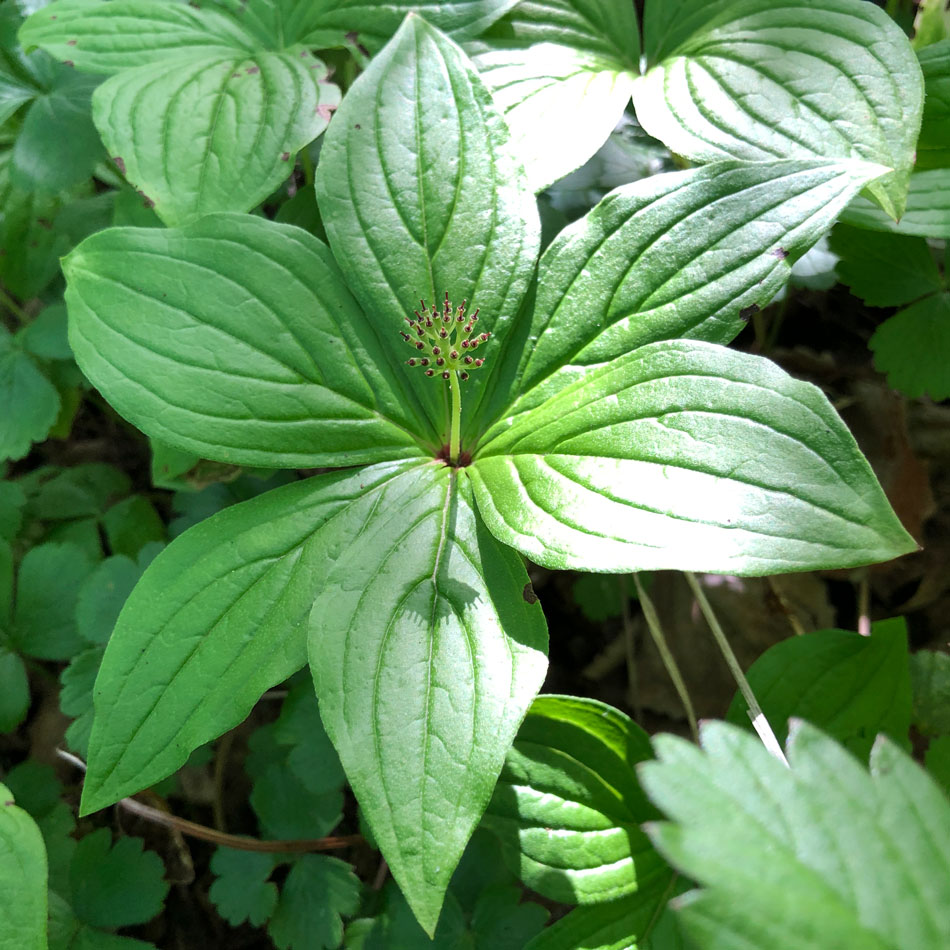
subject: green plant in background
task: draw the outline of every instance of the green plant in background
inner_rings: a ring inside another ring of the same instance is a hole
[[[397,882],[371,892],[345,863],[325,855],[217,848],[210,897],[225,921],[263,926],[278,948],[433,946],[485,950],[669,947],[739,939],[790,948],[812,931],[816,900],[839,946],[892,945],[906,933],[943,942],[940,885],[889,889],[904,929],[868,915],[849,895],[855,875],[826,863],[812,842],[772,832],[787,816],[827,810],[832,833],[870,866],[883,835],[907,836],[900,862],[938,876],[947,862],[917,840],[946,810],[931,784],[884,739],[873,748],[870,778],[835,742],[866,758],[878,731],[905,746],[910,725],[930,739],[927,766],[944,783],[950,773],[939,653],[909,659],[902,624],[876,626],[872,638],[831,630],[779,644],[748,675],[781,739],[789,716],[804,717],[828,735],[792,728],[789,773],[729,726],[708,727],[700,750],[650,738],[621,712],[591,700],[537,695],[546,669],[546,625],[521,556],[547,567],[609,572],[578,581],[576,601],[587,615],[617,615],[641,583],[627,572],[673,569],[751,574],[857,566],[914,549],[851,437],[823,394],[761,358],[725,349],[834,223],[841,276],[862,299],[922,307],[940,339],[944,284],[928,243],[950,235],[941,105],[950,50],[932,7],[916,44],[927,87],[917,171],[911,174],[924,83],[912,48],[880,9],[858,0],[648,1],[641,42],[633,6],[616,0],[472,0],[456,3],[94,0],[0,1],[0,126],[1,259],[11,334],[0,327],[0,391],[29,409],[0,423],[0,453],[18,459],[33,441],[68,430],[86,378],[151,440],[153,484],[176,489],[170,546],[155,508],[109,465],[38,468],[0,487],[0,663],[2,724],[13,728],[30,707],[26,672],[57,661],[69,748],[90,758],[81,811],[89,813],[212,755],[206,743],[241,722],[266,690],[292,677],[277,721],[253,730],[245,763],[253,818],[270,843],[327,836],[342,821],[344,781],[355,790],[365,837],[381,850]],[[80,837],[57,783],[28,762],[4,779],[41,831],[48,852],[51,947],[149,946],[110,932],[156,915],[166,893],[154,855],[101,829]],[[639,122],[693,167],[622,186],[540,249],[536,193],[591,156],[633,96]],[[90,141],[48,176],[28,156],[68,102]],[[909,336],[899,356],[875,346],[879,366],[910,391],[943,392],[940,368],[911,377]],[[544,908],[521,900],[517,882],[575,909],[546,929]],[[769,777],[774,811],[767,813],[729,770]],[[869,293],[868,249],[905,262]],[[92,232],[65,260],[70,348],[65,347],[56,258]],[[297,195],[274,194],[301,152]],[[841,803],[847,792],[880,806],[850,817]],[[139,899],[102,896],[121,877]],[[777,894],[795,894],[799,909],[776,912]],[[893,782],[915,789],[917,817]],[[738,698],[728,718],[748,724]]]
[[[207,216],[181,230],[111,230],[89,239],[65,262],[73,348],[83,369],[125,415],[157,439],[220,461],[278,467],[367,466],[301,481],[224,512],[183,536],[155,561],[126,605],[103,662],[83,808],[96,809],[175,770],[193,749],[241,720],[262,692],[303,665],[309,616],[309,659],[324,722],[392,872],[423,925],[432,932],[453,869],[488,799],[515,730],[543,677],[545,634],[539,607],[511,546],[547,566],[616,571],[675,567],[748,573],[860,564],[912,549],[852,440],[822,395],[760,359],[724,350],[749,306],[763,306],[852,195],[886,170],[860,161],[731,162],[653,180],[616,192],[547,250],[525,307],[537,244],[533,199],[506,147],[503,126],[461,50],[418,18],[411,18],[347,94],[323,148],[315,184],[333,254],[302,231],[245,216]],[[489,361],[450,399],[443,381],[406,368],[401,330],[417,299],[440,300],[445,292],[479,307]]]

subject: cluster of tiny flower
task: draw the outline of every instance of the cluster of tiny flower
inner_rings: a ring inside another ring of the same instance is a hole
[[[400,331],[403,338],[423,355],[407,360],[408,366],[420,366],[425,368],[425,376],[432,377],[439,373],[443,379],[448,380],[452,371],[458,371],[462,381],[468,379],[468,370],[482,366],[484,360],[473,355],[478,346],[488,341],[491,335],[487,332],[473,334],[474,327],[478,320],[478,309],[466,317],[466,300],[454,308],[446,293],[441,311],[434,302],[428,309],[424,300],[420,300],[421,310],[414,311],[416,319],[405,318],[411,332]]]

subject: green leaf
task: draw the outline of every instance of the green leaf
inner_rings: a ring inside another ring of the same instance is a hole
[[[41,47],[58,60],[69,61],[79,70],[110,75],[124,69],[197,55],[212,56],[243,50],[249,53],[256,48],[257,40],[233,19],[211,9],[196,9],[189,4],[160,2],[156,0],[117,0],[106,5],[99,0],[57,0],[55,8],[47,7],[30,16],[20,29],[20,41],[26,49]]]
[[[671,569],[750,575],[855,565],[892,558],[917,546],[901,526],[847,428],[815,386],[795,380],[767,360],[710,344],[683,340],[646,345],[586,376],[536,408],[501,420],[468,467],[480,513],[495,536],[546,567],[614,572]]]
[[[950,735],[943,735],[930,742],[925,757],[926,768],[933,778],[950,794]]]
[[[661,912],[671,889],[668,880],[657,881],[645,888],[618,900],[578,907],[546,929],[525,946],[525,950],[630,950],[649,945],[640,943],[650,932]]]
[[[768,947],[780,950],[812,946],[860,948],[939,947],[950,943],[950,922],[945,911],[950,901],[950,802],[927,774],[886,738],[880,737],[872,751],[870,776],[843,748],[806,723],[797,724],[787,746],[790,769],[774,758],[754,736],[732,726],[712,722],[702,728],[702,750],[671,735],[653,740],[659,761],[641,766],[640,777],[650,796],[673,820],[647,828],[658,847],[679,869],[704,887],[676,901],[685,929],[701,947]]]
[[[538,191],[584,163],[610,135],[629,101],[632,83],[639,70],[639,34],[634,6],[607,0],[530,0],[519,4],[472,45],[474,60],[513,133],[513,147],[524,163],[532,187]]]
[[[875,4],[836,0],[774,2],[770,0],[737,0],[729,4],[714,6],[690,36],[680,35],[674,48],[635,84],[633,95],[638,118],[646,130],[678,154],[700,163],[731,158],[765,162],[780,158],[861,159],[890,167],[894,172],[867,189],[893,219],[901,216],[922,112],[923,80],[915,55],[900,28]]]
[[[950,38],[918,51],[918,56],[925,82],[925,97],[921,129],[917,144],[917,158],[916,165],[917,169],[944,168],[950,167]]]
[[[0,71],[0,124],[4,123],[18,111],[20,107],[34,99],[38,91],[34,86],[25,82],[16,76]]]
[[[950,655],[939,652],[921,650],[910,656],[910,671],[913,699],[913,721],[915,726],[922,734],[932,736],[950,735]]]
[[[276,885],[268,880],[277,864],[274,855],[259,852],[241,851],[219,846],[211,859],[210,866],[216,877],[209,890],[209,896],[221,916],[235,927],[246,921],[255,926],[262,926],[271,915],[276,907],[278,893]]]
[[[411,351],[398,335],[421,297],[429,303],[448,297],[481,309],[479,326],[494,336],[488,359],[503,346],[530,276],[538,246],[538,217],[534,198],[509,148],[507,129],[471,63],[456,45],[416,16],[410,16],[393,39],[352,86],[325,139],[315,182],[321,212],[336,259],[347,262],[347,282],[376,326],[393,365],[403,364]],[[443,392],[417,368],[408,379],[441,439],[447,442]],[[482,370],[466,383],[466,415],[471,420],[489,375]]]
[[[522,890],[516,886],[494,886],[481,891],[470,922],[476,950],[523,950],[530,939],[541,930],[549,915],[545,908],[533,902],[521,902]]]
[[[348,536],[337,528],[357,505],[373,502],[407,465],[403,463],[354,472],[332,473],[297,482],[222,511],[179,537],[151,564],[124,607],[106,651],[97,686],[96,711],[82,802],[83,814],[99,809],[176,771],[194,749],[240,723],[263,692],[286,678],[306,663],[306,621],[321,581],[320,576]]]
[[[108,558],[99,564],[85,580],[80,590],[76,606],[76,618],[78,633],[88,644],[104,645],[110,637],[122,607],[142,574],[143,568],[126,556],[120,555]]]
[[[326,836],[339,824],[343,813],[343,795],[340,787],[314,792],[307,788],[285,763],[268,766],[256,779],[249,800],[266,837],[278,839],[314,839]]]
[[[950,397],[950,292],[927,297],[902,310],[880,325],[869,341],[869,346],[874,353],[875,368],[887,375],[888,384],[914,398],[927,394],[937,402]]]
[[[832,247],[840,257],[837,267],[838,278],[850,288],[852,293],[871,306],[881,307],[902,305],[944,289],[944,283],[927,242],[921,238],[871,231],[840,224],[833,232]]]
[[[101,77],[78,76],[71,70],[62,67],[50,89],[35,100],[27,111],[12,151],[12,173],[14,183],[21,188],[56,193],[73,187],[87,180],[103,152],[102,144],[92,120],[90,98]]]
[[[0,784],[0,892],[4,893],[0,905],[0,945],[6,950],[46,950],[47,880],[47,866],[45,850],[41,833],[31,817],[14,803],[12,794],[6,786]]]
[[[109,153],[131,185],[142,191],[166,225],[180,225],[212,212],[252,210],[290,175],[296,152],[323,132],[341,97],[338,87],[327,81],[327,66],[304,50],[295,49],[284,52],[196,55],[189,59],[177,58],[121,72],[96,89],[93,99],[93,118]]]
[[[842,214],[840,220],[844,223],[872,230],[940,239],[950,238],[950,167],[916,172],[911,176],[905,210],[899,222],[895,222],[876,206],[862,196],[855,198]]]
[[[24,348],[32,354],[46,360],[72,360],[72,352],[69,347],[67,333],[67,312],[64,304],[53,304],[46,307],[25,327],[17,335]]]
[[[530,186],[534,191],[540,191],[586,162],[606,140],[618,122],[631,95],[635,74],[614,61],[592,52],[553,43],[541,43],[523,47],[490,48],[472,57],[484,81],[488,85],[512,133],[511,148],[524,165]]]
[[[28,759],[16,766],[7,773],[5,781],[19,804],[36,822],[44,838],[49,870],[49,889],[67,891],[69,868],[77,842],[71,836],[75,829],[76,824],[71,807],[63,800],[64,790],[51,766]]]
[[[60,408],[60,398],[55,388],[38,368],[32,358],[20,348],[17,342],[4,327],[0,326],[0,403],[7,407],[0,418],[0,460],[23,458],[29,451],[32,443],[44,439],[55,421]]]
[[[376,52],[394,35],[408,13],[419,13],[432,25],[457,39],[462,39],[476,35],[489,26],[515,4],[517,0],[425,0],[414,2],[410,0],[340,0],[334,3],[313,5],[317,8],[308,13],[306,3],[297,5],[303,8],[306,34],[300,41],[316,47],[358,44],[370,52]]]
[[[593,53],[634,70],[639,69],[640,49],[636,12],[633,6],[613,0],[521,0],[514,9],[482,34],[480,39],[500,46],[504,44],[524,46],[547,43],[557,44],[577,50]]]
[[[343,937],[342,917],[355,914],[359,906],[360,884],[349,865],[337,859],[323,855],[305,855],[294,863],[282,888],[279,901],[267,928],[271,938],[280,950],[316,950],[339,947]]]
[[[30,703],[30,692],[26,669],[22,659],[0,643],[0,697],[0,733],[12,733],[26,717]]]
[[[414,425],[400,404],[400,380],[386,371],[378,342],[349,293],[327,248],[305,231],[246,215],[213,215],[180,230],[112,229],[92,236],[65,260],[71,346],[83,371],[121,413],[150,435],[177,448],[228,463],[285,467],[345,466],[420,455],[416,437],[406,428]],[[175,342],[184,336],[190,341],[187,349]]]
[[[448,895],[434,935],[430,937],[420,926],[402,893],[393,883],[389,882],[382,891],[382,911],[375,919],[355,921],[346,928],[346,950],[389,950],[393,948],[436,950],[469,950],[472,940],[466,933],[465,920],[457,899],[450,891]]]
[[[164,867],[156,852],[143,850],[144,843],[141,838],[126,837],[116,840],[113,845],[110,829],[100,828],[80,839],[71,865],[71,904],[78,918],[95,927],[114,928],[144,923],[160,912],[169,886],[163,879]]]
[[[22,509],[26,503],[26,496],[21,487],[14,482],[0,480],[0,539],[7,541],[13,541],[19,531],[22,523]],[[0,617],[3,617],[2,608],[4,587],[2,577],[2,571],[0,571]]]
[[[906,746],[911,719],[911,685],[908,671],[907,632],[903,617],[873,624],[871,637],[844,630],[826,630],[794,637],[769,648],[747,671],[748,682],[782,745],[788,734],[787,722],[792,716],[806,720],[840,742],[856,756],[866,762],[876,735],[883,732],[898,743]],[[726,717],[735,725],[751,726],[745,701],[737,694]]]
[[[572,597],[576,605],[587,619],[598,622],[622,615],[624,601],[638,597],[634,577],[617,577],[599,574],[582,574],[572,585]]]
[[[77,633],[75,613],[80,588],[94,567],[82,550],[73,544],[48,543],[30,549],[22,560],[18,574],[16,603],[13,620],[12,641],[20,652],[40,659],[57,660],[70,659],[83,645]]]
[[[136,557],[144,546],[153,543],[162,543],[165,537],[165,527],[154,506],[143,495],[132,495],[109,508],[103,519],[103,524],[110,549],[114,554],[123,554],[129,557]]]
[[[310,659],[321,715],[375,838],[419,922],[432,935],[449,880],[489,798],[519,724],[545,673],[546,635],[543,615],[520,559],[493,539],[475,513],[467,487],[451,469],[427,464],[391,480],[379,496],[362,498],[334,527],[340,539],[311,614]]]
[[[101,664],[104,648],[99,645],[78,653],[60,675],[61,687],[59,697],[60,708],[64,715],[73,718],[65,733],[67,743],[72,750],[85,758],[87,754],[93,719],[93,693],[95,681]]]
[[[499,836],[526,886],[550,899],[571,904],[597,903],[612,900],[669,877],[668,868],[638,826],[656,814],[637,783],[633,767],[653,756],[648,735],[621,712],[595,700],[562,696],[542,696],[535,700],[521,726],[482,824]]]
[[[563,231],[546,250],[539,266],[539,290],[514,392],[530,390],[525,402],[531,406],[581,376],[585,367],[602,364],[650,342],[686,337],[727,344],[743,327],[753,311],[765,306],[787,281],[793,264],[819,239],[854,193],[880,169],[857,163],[793,162],[753,164],[729,162],[691,171],[654,176],[614,190],[584,218]]]
[[[49,478],[43,477],[35,496],[31,502],[30,513],[37,518],[52,520],[81,518],[90,516],[100,518],[112,503],[128,494],[131,489],[131,481],[125,473],[107,463],[94,463],[76,465],[55,473]]]

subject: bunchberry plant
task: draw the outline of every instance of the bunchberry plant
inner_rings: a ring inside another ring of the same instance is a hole
[[[914,549],[845,426],[821,392],[762,359],[723,347],[784,283],[792,263],[819,239],[851,197],[890,169],[855,157],[719,163],[622,187],[556,238],[540,259],[536,202],[492,98],[458,45],[419,17],[411,15],[347,94],[326,133],[315,188],[330,247],[300,229],[244,214],[209,214],[175,230],[114,228],[91,236],[65,260],[71,344],[82,369],[118,411],[155,439],[203,457],[237,465],[326,470],[225,510],[184,533],[151,563],[123,609],[100,669],[82,810],[92,812],[171,773],[199,746],[240,722],[263,692],[309,663],[324,724],[386,860],[422,926],[433,933],[451,874],[489,799],[509,748],[545,673],[546,625],[520,556],[549,567],[621,572],[668,568],[748,574],[854,566]]]

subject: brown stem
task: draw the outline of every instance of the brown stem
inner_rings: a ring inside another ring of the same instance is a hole
[[[131,813],[157,824],[176,829],[183,834],[239,850],[275,853],[288,853],[336,850],[363,843],[362,835],[329,836],[315,839],[262,840],[225,833],[176,816],[144,804],[133,798],[123,798],[117,804]],[[87,767],[83,761],[69,752],[57,748],[56,752],[61,758],[85,772]]]

